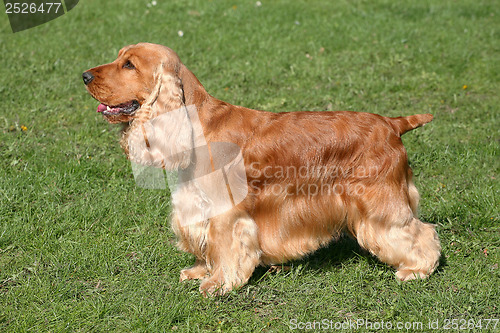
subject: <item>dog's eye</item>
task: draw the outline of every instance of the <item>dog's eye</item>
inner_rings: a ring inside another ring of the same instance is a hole
[[[126,61],[124,65],[123,64],[122,68],[132,69],[135,69],[135,67],[130,61]]]

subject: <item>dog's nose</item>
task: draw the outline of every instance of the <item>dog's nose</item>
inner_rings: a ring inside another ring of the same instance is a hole
[[[87,85],[91,82],[93,81],[94,77],[88,70],[86,73],[85,71],[82,75],[83,80],[85,85]]]

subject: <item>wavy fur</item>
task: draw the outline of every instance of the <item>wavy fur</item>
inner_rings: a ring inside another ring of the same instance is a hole
[[[396,269],[396,277],[402,280],[426,277],[436,269],[440,255],[440,244],[434,226],[420,221],[416,215],[419,196],[413,181],[401,135],[430,121],[431,115],[390,118],[362,112],[310,112],[272,113],[232,105],[210,96],[197,79],[180,61],[176,53],[164,46],[143,43],[123,48],[115,62],[88,70],[96,78],[86,86],[90,93],[103,104],[114,105],[134,100],[142,106],[134,115],[119,115],[108,117],[108,121],[128,123],[122,138],[122,145],[131,160],[168,169],[192,168],[195,157],[192,153],[182,154],[197,145],[201,131],[205,143],[228,142],[239,146],[245,163],[248,193],[242,202],[220,215],[202,218],[196,225],[183,223],[197,207],[209,203],[207,187],[193,182],[173,194],[173,229],[179,240],[179,248],[196,256],[195,266],[181,271],[181,279],[203,279],[199,289],[205,294],[224,293],[247,282],[257,265],[277,264],[302,257],[333,241],[343,232],[349,233],[368,251]],[[187,105],[196,107],[201,130],[184,125],[191,114],[183,111]]]

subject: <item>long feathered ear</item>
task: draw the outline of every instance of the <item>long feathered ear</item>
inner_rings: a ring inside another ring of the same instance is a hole
[[[165,65],[161,65],[155,74],[157,82],[154,91],[145,103],[141,106],[141,110],[127,132],[128,155],[131,160],[139,164],[160,167],[169,170],[188,167],[191,161],[193,142],[193,128],[184,101],[184,95],[182,87],[182,82],[175,70],[167,69]]]
[[[165,64],[161,64],[156,70],[154,75],[156,83],[154,90],[147,100],[141,105],[142,112],[138,115],[137,120],[142,121],[146,121],[166,112],[179,109],[184,106],[184,95],[182,82],[178,74],[180,65],[173,69]]]

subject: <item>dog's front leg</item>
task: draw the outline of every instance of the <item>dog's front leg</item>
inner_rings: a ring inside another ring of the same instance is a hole
[[[234,209],[226,213],[210,219],[207,241],[206,261],[210,277],[202,281],[200,289],[204,296],[211,295],[223,294],[237,287],[244,285],[250,278],[255,268],[260,262],[260,257],[261,253],[258,238],[257,226],[255,222],[247,213]]]

